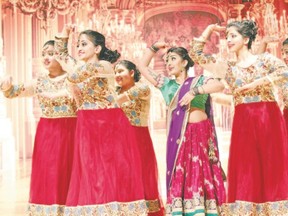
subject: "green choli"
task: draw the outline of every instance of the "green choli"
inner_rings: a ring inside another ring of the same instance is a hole
[[[167,106],[168,105],[169,105],[175,94],[180,86],[174,79],[170,79],[166,77],[165,76],[163,85],[159,88],[163,96]],[[202,94],[195,96],[195,97],[191,102],[190,107],[193,108],[197,108],[205,111],[205,105],[208,98],[208,94]],[[204,75],[203,77],[202,75],[201,77],[195,87],[202,86],[205,79]]]

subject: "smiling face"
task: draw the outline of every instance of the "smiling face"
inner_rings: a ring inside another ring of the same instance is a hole
[[[185,71],[185,65],[186,61],[181,58],[181,56],[174,52],[170,52],[167,54],[166,61],[166,67],[167,71],[170,76],[172,75],[176,76],[176,77],[180,75],[184,68]]]
[[[77,46],[78,51],[78,55],[81,61],[82,60],[86,62],[90,62],[93,59],[97,58],[98,50],[99,46],[96,46],[94,45],[86,34],[81,34],[78,41]]]
[[[243,38],[243,36],[238,32],[236,27],[232,26],[228,28],[227,29],[226,33],[227,45],[228,47],[231,52],[237,52],[243,48],[248,42],[249,41],[248,38]]]
[[[53,45],[47,45],[43,47],[42,52],[42,61],[45,68],[50,71],[50,70],[57,69],[61,68],[61,66],[57,60],[55,59],[54,54],[55,50]]]
[[[134,78],[134,71],[132,70],[129,71],[125,66],[121,64],[117,64],[115,67],[115,79],[117,83],[120,87],[125,88],[125,87],[133,85],[135,83]]]

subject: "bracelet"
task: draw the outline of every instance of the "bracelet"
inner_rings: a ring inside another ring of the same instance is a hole
[[[160,48],[158,48],[153,44],[150,48],[150,50],[154,52],[155,53],[160,50],[158,49]]]
[[[200,94],[199,91],[198,87],[196,87],[192,88],[193,91],[195,96]]]

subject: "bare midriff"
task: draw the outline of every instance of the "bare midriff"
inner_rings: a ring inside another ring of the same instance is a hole
[[[191,108],[190,110],[188,122],[191,123],[195,123],[203,121],[207,119],[207,115],[204,110],[203,110],[196,108]]]

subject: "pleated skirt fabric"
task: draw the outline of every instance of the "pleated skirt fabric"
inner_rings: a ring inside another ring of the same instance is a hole
[[[164,209],[158,186],[159,185],[158,174],[157,162],[152,141],[149,131],[148,127],[141,127],[133,126],[136,136],[138,147],[140,152],[142,168],[145,198],[148,209],[148,216],[160,216],[164,215]]]
[[[222,170],[219,158],[219,153],[214,129],[209,119],[196,123],[188,123],[185,133],[183,142],[180,147],[176,160],[175,166],[167,196],[166,215],[195,215],[199,216],[209,215],[214,216],[220,214],[220,206],[225,201],[226,197],[223,178],[222,174]],[[213,151],[217,160],[213,162],[209,158],[209,152]]]
[[[277,103],[273,102],[259,102],[257,103],[241,104],[236,106],[232,130],[231,142],[228,166],[228,199],[223,209],[223,215],[276,215],[274,216],[288,215],[288,156],[288,142],[285,121]]]
[[[79,110],[77,114],[77,124],[75,140],[74,162],[69,190],[65,208],[65,215],[70,216],[79,215],[84,216],[89,215],[99,215],[103,216],[114,215],[132,215],[147,215],[147,210],[144,192],[140,153],[136,141],[136,137],[133,128],[124,113],[119,107],[114,109],[88,110]]]
[[[30,190],[28,210],[28,215],[38,216],[39,215],[57,215],[63,211],[67,196],[70,182],[73,159],[74,145],[74,140],[76,125],[76,117],[72,117],[70,118],[40,118],[37,128],[35,139],[32,160],[32,165],[30,185]]]

